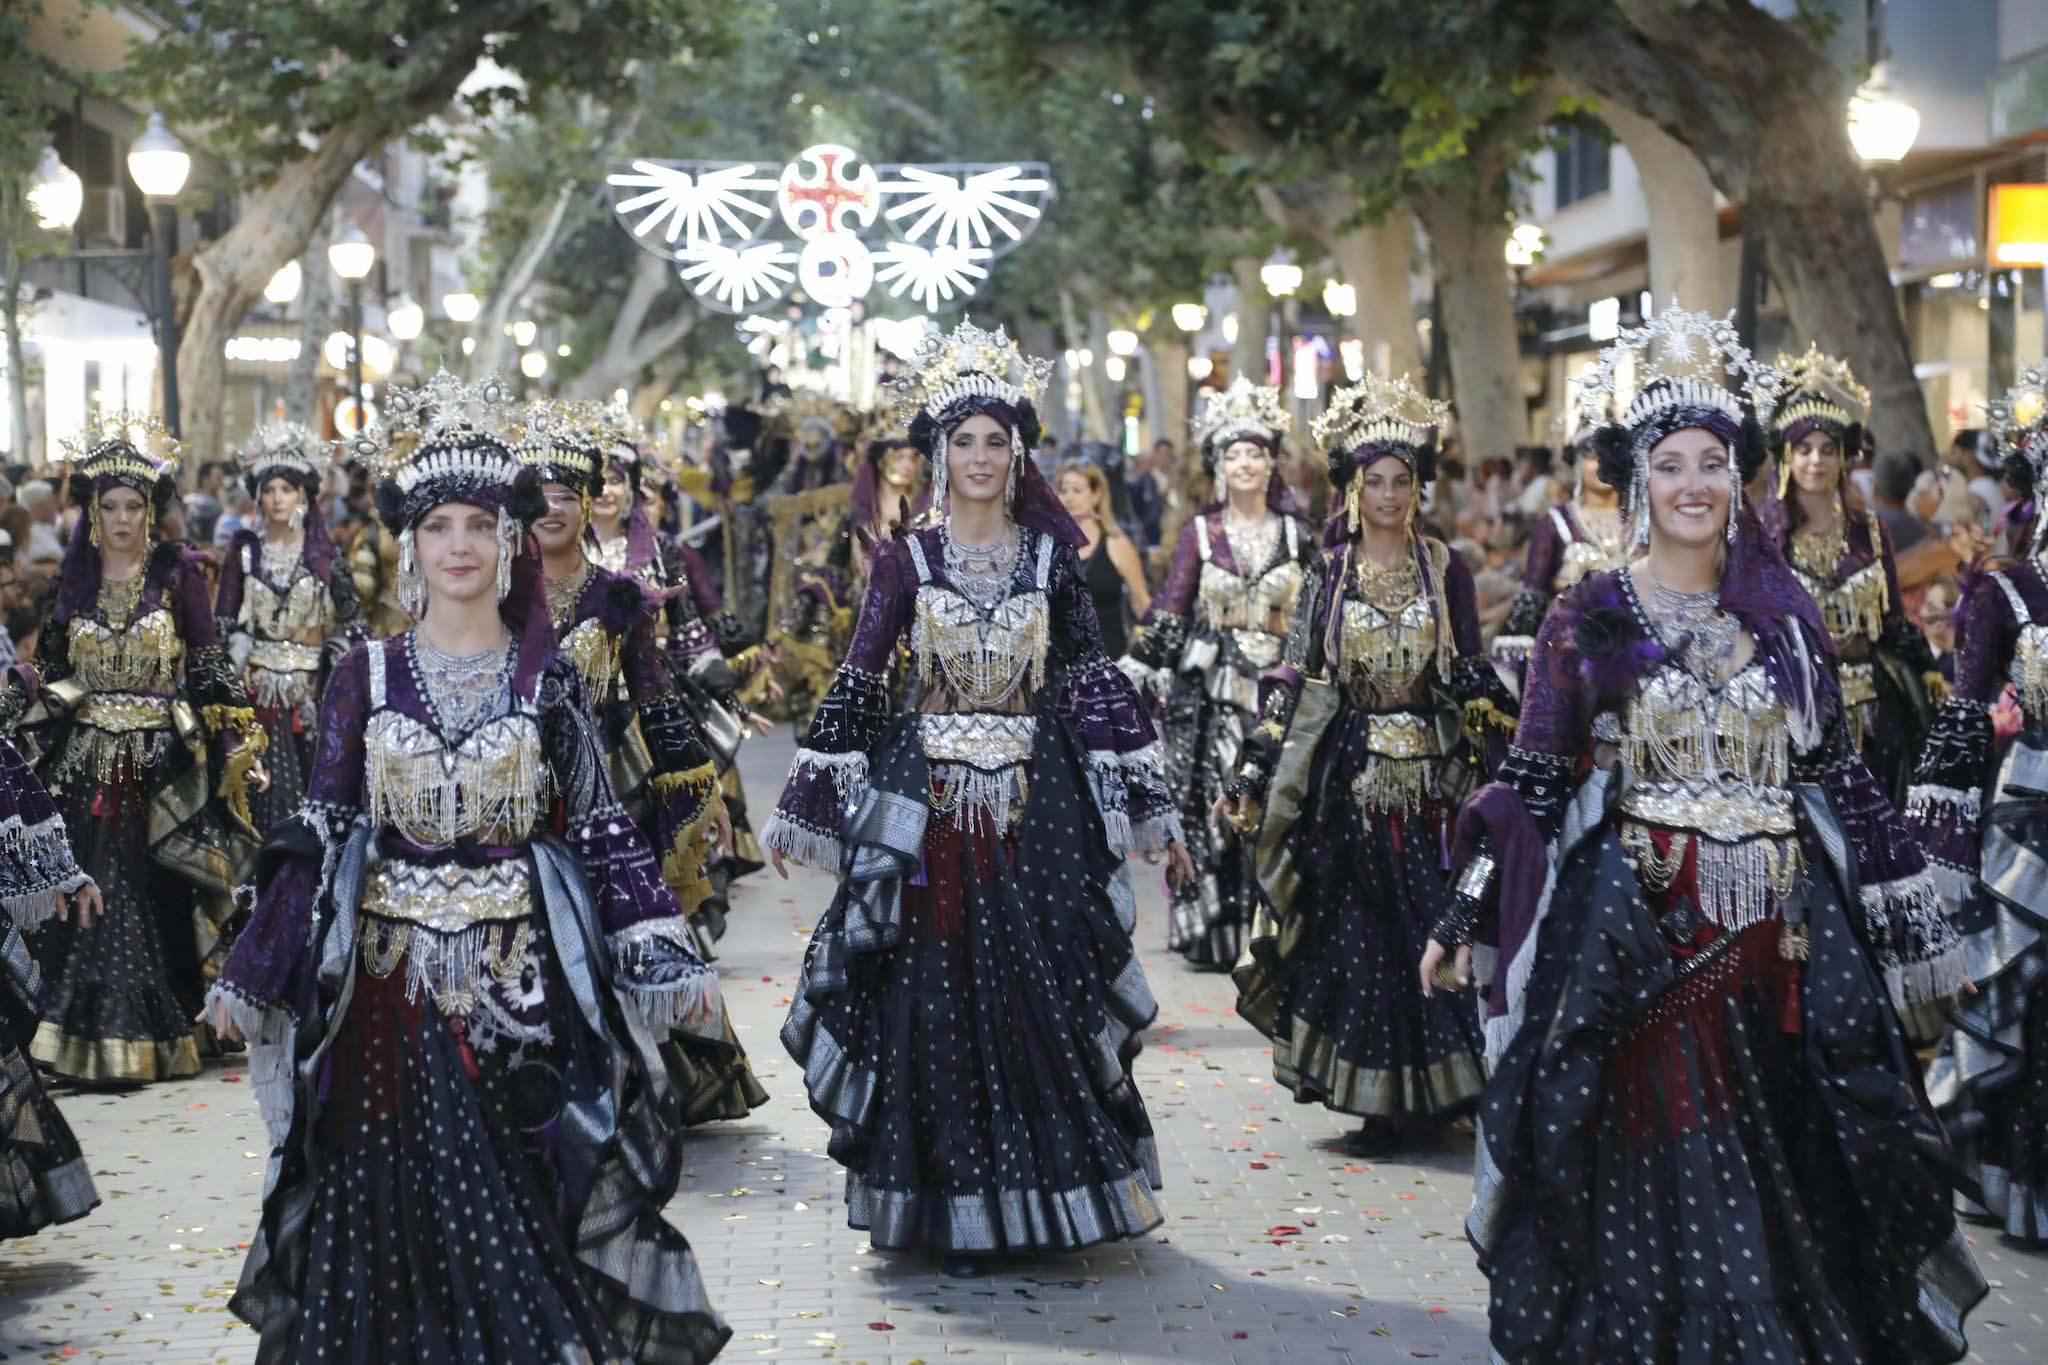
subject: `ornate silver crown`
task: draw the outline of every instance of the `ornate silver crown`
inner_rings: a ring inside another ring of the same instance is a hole
[[[266,470],[287,469],[317,482],[330,465],[333,443],[318,440],[304,424],[292,422],[272,422],[259,427],[235,454],[244,475],[255,476]]]
[[[1369,444],[1400,443],[1420,447],[1450,418],[1450,404],[1432,399],[1415,389],[1405,374],[1398,379],[1390,379],[1368,372],[1359,384],[1335,391],[1328,408],[1312,422],[1311,433],[1321,450],[1330,455],[1352,451]]]
[[[2030,362],[2021,366],[2015,384],[2002,396],[1987,403],[1987,428],[2001,451],[2020,454],[2039,473],[2048,460],[2048,370],[2041,362]]]
[[[937,414],[964,398],[976,397],[993,399],[1015,405],[1027,400],[1035,404],[1044,392],[1053,370],[1051,361],[1026,357],[1000,326],[992,333],[963,320],[951,333],[925,332],[911,360],[911,370],[898,391],[899,414],[906,427],[921,413]]]
[[[123,409],[109,412],[89,412],[78,434],[59,443],[72,472],[93,477],[110,476],[148,482],[177,469],[184,455],[184,445],[171,435],[160,417],[152,414]]]
[[[406,494],[426,481],[451,478],[510,483],[520,468],[515,451],[522,437],[517,409],[497,375],[466,383],[443,369],[418,388],[389,390],[382,418],[348,443],[350,452],[380,478],[391,480]]]
[[[1768,420],[1783,390],[1784,376],[1768,366],[1758,365],[1736,331],[1733,311],[1722,317],[1680,309],[1675,300],[1642,327],[1623,329],[1613,344],[1602,350],[1592,371],[1579,381],[1585,391],[1580,402],[1602,411],[1626,399],[1619,421],[1626,427],[1637,427],[1662,411],[1678,407],[1709,407],[1720,411],[1736,424],[1743,420],[1745,398],[1760,420]]]
[[[1201,408],[1190,424],[1190,435],[1199,450],[1224,449],[1234,440],[1254,437],[1279,444],[1292,430],[1292,420],[1277,387],[1256,385],[1246,376],[1239,374],[1223,390],[1205,389]]]

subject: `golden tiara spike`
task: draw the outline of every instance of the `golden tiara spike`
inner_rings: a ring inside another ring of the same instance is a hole
[[[977,395],[1013,403],[1028,401],[1036,405],[1049,382],[1053,367],[1049,360],[1026,357],[1000,326],[992,333],[964,320],[949,333],[926,332],[912,355],[910,372],[898,391],[899,416],[907,428],[921,413],[936,412],[962,397]]]
[[[288,421],[274,421],[258,427],[235,453],[235,458],[245,474],[253,474],[262,469],[285,465],[316,475],[322,473],[332,461],[335,443],[318,439],[304,424]]]
[[[1837,413],[1842,421],[1859,423],[1867,420],[1871,398],[1866,388],[1857,382],[1847,361],[1820,352],[1816,343],[1810,343],[1804,355],[1796,357],[1780,351],[1773,367],[1778,374],[1781,406],[1772,416],[1773,429],[1781,429],[1802,416]]]
[[[523,464],[572,463],[594,469],[611,439],[614,426],[607,408],[591,400],[563,400],[545,398],[527,403],[523,411],[520,438],[513,450]]]
[[[469,383],[442,369],[418,387],[388,389],[381,418],[348,442],[348,452],[381,479],[395,479],[425,447],[461,443],[465,434],[474,434],[511,450],[521,438],[519,414],[503,382],[494,374]]]
[[[1370,443],[1398,441],[1420,446],[1428,439],[1431,430],[1443,427],[1452,412],[1449,403],[1429,398],[1414,388],[1406,374],[1392,380],[1368,371],[1359,384],[1336,390],[1327,409],[1311,423],[1311,436],[1324,453],[1349,451]]]
[[[106,412],[89,412],[78,434],[59,443],[72,472],[88,472],[87,465],[106,465],[109,461],[133,468],[136,472],[152,478],[179,467],[186,449],[171,433],[158,415],[123,409]],[[115,453],[125,447],[139,457],[140,463]]]
[[[1255,385],[1247,376],[1239,374],[1224,389],[1204,389],[1202,406],[1190,423],[1190,437],[1198,449],[1206,450],[1212,441],[1227,435],[1257,432],[1281,441],[1292,432],[1292,419],[1277,387]]]

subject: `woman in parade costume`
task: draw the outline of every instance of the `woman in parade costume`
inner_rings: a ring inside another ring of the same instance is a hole
[[[711,894],[704,866],[730,834],[714,765],[690,714],[676,695],[656,650],[653,626],[657,605],[634,580],[595,567],[586,556],[587,511],[601,480],[606,424],[596,404],[530,403],[519,458],[539,473],[547,507],[533,528],[541,559],[548,610],[560,653],[575,663],[602,729],[616,797],[654,849],[664,878],[687,916]],[[728,1023],[722,1040],[705,1040],[680,1032],[663,1041],[663,1056],[686,1124],[742,1117],[766,1100]]]
[[[1150,608],[1150,596],[1139,551],[1111,514],[1108,480],[1101,467],[1091,461],[1075,460],[1059,471],[1057,489],[1062,504],[1088,539],[1079,549],[1084,576],[1097,610],[1105,651],[1120,660],[1130,645],[1129,617],[1142,617]]]
[[[1530,537],[1524,564],[1523,585],[1492,644],[1491,658],[1519,678],[1538,631],[1554,599],[1588,573],[1598,569],[1620,567],[1625,560],[1623,527],[1619,493],[1601,480],[1591,438],[1603,415],[1578,411],[1578,426],[1565,450],[1574,463],[1576,482],[1571,502],[1552,509],[1538,521]]]
[[[1411,973],[1431,926],[1450,902],[1442,871],[1448,816],[1474,762],[1489,772],[1515,707],[1480,648],[1472,576],[1462,557],[1412,527],[1417,505],[1434,472],[1434,433],[1447,409],[1399,381],[1371,377],[1338,393],[1313,430],[1344,503],[1325,528],[1321,563],[1300,591],[1283,658],[1261,682],[1260,709],[1240,766],[1211,816],[1256,834],[1257,869],[1266,900],[1236,974],[1240,1015],[1273,1041],[1274,1075],[1297,1098],[1364,1120],[1347,1145],[1359,1154],[1385,1154],[1428,1140],[1433,1129],[1471,1109],[1484,1081],[1479,1028],[1468,1003],[1416,990]]]
[[[326,671],[345,650],[367,636],[354,579],[338,558],[317,498],[328,462],[321,446],[302,425],[277,423],[258,430],[239,456],[246,483],[262,514],[262,528],[238,530],[227,548],[214,601],[215,628],[231,659],[244,670],[247,694],[267,738],[265,765],[271,781],[250,798],[253,824],[260,835],[295,812],[303,799],[316,742],[318,696]]]
[[[518,467],[509,407],[495,379],[468,386],[442,372],[421,389],[388,393],[385,419],[355,443],[380,475],[377,512],[401,545],[401,591],[418,627],[355,649],[336,666],[324,696],[319,756],[305,806],[267,841],[259,866],[257,907],[207,1002],[210,1022],[245,1034],[273,1149],[262,1214],[231,1308],[258,1329],[260,1363],[705,1362],[730,1335],[706,1302],[692,1252],[659,1212],[676,1191],[680,1160],[676,1101],[655,1058],[657,1041],[679,1028],[714,1040],[723,1034],[720,993],[643,838],[616,802],[597,725],[575,664],[556,653],[541,574],[526,528],[547,510],[535,473]]]
[[[100,1202],[85,1161],[67,1123],[45,1091],[27,1049],[38,1026],[40,977],[23,935],[51,917],[77,916],[80,927],[88,927],[102,909],[98,888],[74,862],[63,818],[15,746],[0,738],[0,1240],[26,1236],[48,1225],[81,1218]],[[0,710],[10,722],[26,708],[37,687],[33,670],[17,664],[0,681]]]
[[[1938,713],[1913,777],[1906,811],[1950,903],[1958,906],[1968,971],[1978,990],[1963,1006],[1926,1076],[1928,1091],[1959,1151],[1968,1212],[1997,1223],[2008,1238],[2033,1247],[2048,1244],[2048,894],[2039,871],[2048,850],[2048,516],[2037,509],[2032,527],[2018,541],[2023,557],[1974,581],[1962,603],[1954,692]],[[2038,502],[2048,484],[2048,371],[2029,363],[2014,388],[1991,406],[1989,432],[2004,451],[2004,480]],[[1990,713],[2010,684],[2022,718],[2018,733],[1999,739]]]
[[[106,910],[92,920],[46,920],[31,937],[42,979],[41,1022],[29,1051],[38,1063],[61,1075],[95,1083],[136,1083],[196,1074],[201,1040],[191,1021],[204,991],[202,967],[231,911],[236,876],[254,854],[246,787],[264,781],[255,761],[264,741],[238,672],[219,647],[203,573],[177,543],[155,539],[154,522],[173,496],[179,449],[155,419],[121,413],[89,418],[82,440],[68,445],[72,501],[87,511],[71,537],[49,619],[39,633],[35,664],[44,686],[21,723],[41,746],[40,772],[65,820],[79,864],[99,887]]]
[[[949,336],[927,335],[903,400],[912,438],[931,461],[939,525],[900,533],[876,553],[850,651],[808,734],[764,840],[774,855],[841,871],[841,888],[815,930],[782,1040],[802,1065],[813,1109],[831,1125],[831,1155],[848,1168],[849,1221],[882,1249],[931,1248],[952,1274],[979,1274],[979,1257],[1031,1250],[1062,1250],[1141,1234],[1159,1223],[1157,1150],[1130,1067],[1155,1008],[1130,942],[1135,913],[1126,855],[1169,846],[1176,875],[1187,871],[1151,728],[1130,685],[1104,655],[1074,549],[1082,537],[1028,457],[1040,434],[1035,402],[1051,366],[1022,356],[1005,336],[963,324]],[[906,633],[926,690],[915,715],[892,717],[886,690],[891,654]]]
[[[1930,645],[1904,609],[1889,534],[1846,477],[1848,463],[1862,448],[1869,397],[1844,363],[1810,348],[1802,358],[1779,355],[1777,367],[1789,388],[1773,415],[1771,436],[1780,465],[1780,495],[1762,519],[1794,573],[1818,605],[1838,655],[1837,678],[1851,737],[1880,786],[1895,802],[1903,803],[1907,780],[1945,686]]]
[[[1946,1144],[1922,1093],[1898,1008],[1940,1000],[1963,985],[1961,945],[1913,844],[1850,742],[1823,619],[1747,506],[1742,488],[1766,457],[1764,427],[1779,380],[1751,361],[1731,322],[1669,308],[1607,349],[1592,382],[1606,398],[1626,356],[1642,386],[1598,439],[1604,480],[1627,491],[1632,566],[1590,574],[1552,609],[1530,659],[1516,743],[1499,781],[1474,796],[1459,821],[1458,907],[1438,925],[1420,967],[1424,988],[1441,987],[1447,947],[1463,982],[1477,938],[1492,1076],[1481,1105],[1475,1205],[1467,1228],[1490,1282],[1493,1357],[1510,1365],[1755,1361],[1833,1365],[1952,1361],[1966,1354],[1961,1321],[1986,1288],[1955,1224]]]
[[[677,693],[691,713],[716,763],[732,833],[729,845],[714,857],[708,873],[712,891],[695,913],[714,939],[722,935],[731,881],[762,869],[763,858],[749,821],[735,757],[749,723],[767,734],[772,722],[749,711],[742,698],[758,687],[774,688],[758,648],[745,644],[738,621],[728,613],[696,551],[654,529],[641,489],[644,434],[630,415],[617,406],[609,408],[603,483],[592,503],[589,555],[597,567],[628,576],[661,596],[660,645]]]
[[[1227,972],[1237,963],[1259,899],[1250,844],[1237,830],[1212,826],[1209,811],[1242,766],[1248,733],[1257,719],[1259,678],[1281,660],[1296,601],[1320,548],[1278,470],[1291,421],[1278,388],[1254,386],[1241,375],[1224,391],[1205,390],[1205,404],[1190,426],[1211,489],[1202,511],[1182,529],[1168,577],[1119,665],[1147,694],[1162,698],[1165,764],[1196,874],[1173,889],[1168,944],[1197,966]]]

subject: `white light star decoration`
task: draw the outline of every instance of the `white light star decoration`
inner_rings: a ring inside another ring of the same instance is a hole
[[[1028,239],[1057,190],[1044,164],[870,164],[846,146],[819,143],[772,173],[757,163],[633,160],[609,176],[614,212],[643,248],[678,261],[683,281],[701,301],[724,312],[743,313],[783,298],[794,285],[825,308],[844,307],[881,285],[932,312],[964,303],[989,274],[989,264]]]

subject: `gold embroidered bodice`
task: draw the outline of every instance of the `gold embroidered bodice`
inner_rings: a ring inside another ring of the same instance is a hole
[[[250,574],[246,580],[239,623],[259,641],[288,642],[317,649],[324,641],[334,623],[332,600],[326,586],[307,568],[301,566],[282,593],[260,574]]]
[[[94,693],[138,692],[167,695],[175,691],[184,645],[168,609],[159,605],[120,629],[81,612],[70,621],[70,660],[77,677]]]
[[[560,635],[558,650],[576,665],[588,694],[595,704],[610,700],[621,671],[621,656],[618,644],[596,617],[589,617]]]
[[[1651,674],[1626,704],[1621,719],[1620,749],[1627,783],[1621,802],[1625,812],[1653,824],[1691,829],[1718,840],[1733,841],[1763,833],[1788,834],[1793,829],[1790,792],[1791,754],[1787,719],[1761,663],[1754,659],[1717,690],[1675,664]]]
[[[1276,636],[1284,635],[1305,577],[1303,567],[1291,553],[1271,564],[1240,573],[1217,564],[1211,556],[1206,520],[1197,527],[1202,553],[1196,593],[1197,620],[1200,626],[1215,630],[1253,631]],[[1277,544],[1292,549],[1292,526],[1283,526]]]
[[[1355,704],[1367,706],[1404,699],[1411,693],[1437,658],[1439,628],[1431,598],[1418,590],[1404,603],[1374,601],[1362,592],[1347,593],[1343,604],[1338,677]]]
[[[936,705],[955,698],[965,711],[1028,710],[1038,690],[1044,686],[1051,640],[1050,610],[1045,590],[1050,558],[1051,538],[1039,539],[1032,588],[1018,588],[986,614],[959,591],[932,581],[919,538],[908,539],[920,579],[910,631],[910,649],[928,683],[926,703]]]
[[[397,710],[381,709],[374,713],[365,729],[365,805],[372,820],[416,844],[439,848],[469,835],[488,845],[524,843],[545,814],[551,790],[537,718],[519,709],[485,722],[451,745],[428,725]]]

